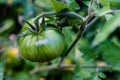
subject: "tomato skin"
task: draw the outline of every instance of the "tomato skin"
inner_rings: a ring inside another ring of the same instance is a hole
[[[60,31],[55,28],[52,28],[50,27],[46,29],[41,32],[37,33],[29,32],[24,37],[20,37],[19,42],[19,48],[21,53],[23,57],[31,61],[36,62],[47,62],[59,56],[63,53],[65,45],[65,40],[63,35]]]

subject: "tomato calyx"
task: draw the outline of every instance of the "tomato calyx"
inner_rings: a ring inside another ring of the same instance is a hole
[[[29,21],[24,20],[25,23],[29,26],[26,32],[28,33],[29,32],[36,33],[40,33],[50,27],[53,27],[58,29],[59,30],[57,26],[53,24],[47,23],[45,22],[45,18],[43,17],[41,22],[40,23],[38,19],[38,22],[35,18],[33,21],[33,23],[32,23]],[[49,27],[48,28],[48,26],[49,26]]]
[[[25,19],[24,22],[28,24],[32,29],[32,30],[36,30],[34,26],[27,21]]]
[[[28,21],[24,20],[25,23],[29,26],[28,29],[30,32],[37,33],[41,32],[47,28],[45,23],[45,19],[43,18],[42,17],[42,22],[38,23],[40,22],[36,20],[34,20],[34,24],[32,24]],[[37,22],[36,23],[36,21],[37,21]]]

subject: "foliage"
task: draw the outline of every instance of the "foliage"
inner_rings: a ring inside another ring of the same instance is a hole
[[[120,1],[118,0],[0,0],[0,7],[1,11],[0,15],[0,80],[119,80],[120,78],[120,26],[120,9]],[[35,19],[39,17],[43,12],[51,12],[49,13],[55,12],[54,14],[46,15],[45,15],[40,18],[38,22],[44,17],[45,19],[45,23],[51,26],[51,25],[58,28],[64,35],[65,39],[66,46],[63,54],[62,57],[63,59],[61,64],[59,61],[60,57],[58,57],[51,61],[42,63],[43,62],[31,62],[22,57],[19,50],[18,43],[19,34],[21,30],[25,20],[27,21],[28,19],[35,18]],[[76,40],[75,45],[74,45],[69,49],[70,45]],[[60,63],[59,67],[55,67]]]
[[[4,71],[3,66],[4,65],[0,64],[0,80],[2,80],[4,75]]]

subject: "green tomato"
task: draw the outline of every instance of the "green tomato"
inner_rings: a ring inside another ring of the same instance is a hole
[[[64,35],[57,29],[52,27],[48,27],[48,28],[40,32],[36,33],[30,31],[26,31],[28,32],[24,34],[26,35],[20,37],[19,40],[19,48],[21,53],[23,57],[31,61],[36,62],[47,62],[58,57],[63,53],[65,46],[65,42]],[[28,30],[29,25],[28,25],[25,23],[23,27],[25,29],[21,31],[24,33],[27,29]],[[34,25],[32,21],[31,24],[33,24]]]

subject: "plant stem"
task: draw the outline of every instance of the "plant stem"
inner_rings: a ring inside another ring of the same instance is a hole
[[[54,12],[47,12],[43,13],[36,17],[35,21],[34,22],[38,30],[39,28],[38,20],[43,17],[52,16],[50,15],[63,16],[69,16],[73,17],[84,20],[86,19],[80,15],[76,14],[78,13],[72,12],[62,12],[58,13]]]
[[[90,3],[88,9],[88,16],[91,16],[93,3],[94,0],[90,0]]]
[[[85,31],[84,30],[85,22],[83,22],[83,24],[81,26],[82,29],[79,31],[75,39],[68,48],[67,50],[61,58],[58,64],[58,66],[60,66],[65,57],[66,57],[75,45],[83,35]]]
[[[31,75],[41,71],[47,71],[55,69],[57,69],[56,65],[57,67],[57,64],[52,64],[54,65],[44,66],[40,67],[38,66],[36,67],[31,71],[30,72]]]
[[[95,17],[91,22],[86,25],[86,30],[84,31],[86,31],[97,21],[99,17]]]
[[[59,69],[71,68],[75,68],[76,66],[77,65],[69,64],[71,65],[65,64],[61,64],[58,68],[58,64],[54,64],[52,65],[44,66],[40,67],[38,66],[32,70],[30,72],[31,76],[32,75],[38,72],[47,71]],[[107,69],[110,68],[114,68],[116,66],[108,65],[99,66],[95,65],[97,66],[93,65],[88,66],[82,65],[81,64],[80,68],[96,68],[100,69],[103,68]]]

